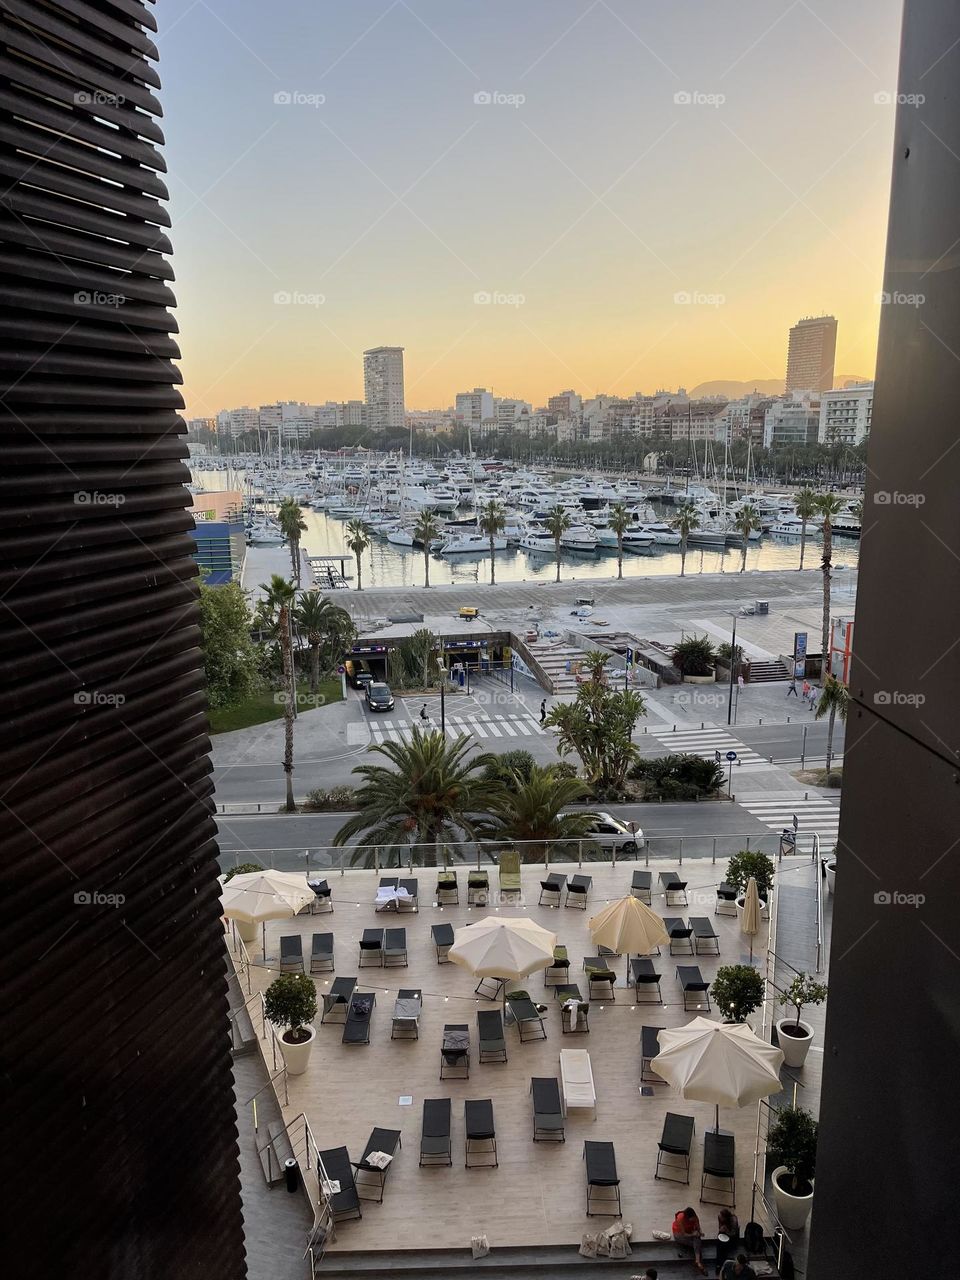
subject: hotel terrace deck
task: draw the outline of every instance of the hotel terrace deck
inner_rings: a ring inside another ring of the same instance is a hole
[[[626,958],[608,962],[618,975],[614,1000],[593,1000],[587,1034],[561,1034],[561,1007],[539,972],[514,984],[545,1006],[546,1039],[520,1042],[516,1026],[506,1025],[507,1063],[479,1062],[476,1013],[502,1005],[474,994],[477,979],[454,963],[438,963],[430,925],[447,922],[455,928],[497,911],[504,915],[526,915],[555,933],[570,955],[569,980],[588,996],[582,957],[595,955],[587,921],[608,903],[629,893],[635,863],[584,865],[593,879],[586,910],[538,906],[543,866],[524,866],[522,905],[497,905],[497,870],[490,868],[491,905],[468,908],[465,867],[459,867],[460,905],[436,906],[436,870],[418,870],[419,911],[375,911],[378,875],[366,870],[330,876],[335,911],[266,923],[267,968],[263,964],[259,939],[248,947],[251,967],[240,977],[255,997],[249,1005],[260,1030],[257,996],[278,975],[279,937],[299,933],[308,971],[313,932],[335,933],[335,970],[314,975],[320,998],[336,977],[358,977],[357,992],[376,993],[369,1044],[341,1044],[342,1022],[315,1022],[317,1034],[306,1074],[287,1078],[286,1121],[305,1113],[320,1149],[345,1145],[358,1161],[374,1126],[402,1130],[402,1145],[391,1166],[382,1204],[363,1200],[363,1218],[340,1222],[328,1251],[466,1247],[474,1234],[487,1233],[491,1246],[579,1244],[583,1232],[601,1230],[616,1219],[585,1215],[584,1140],[614,1142],[624,1218],[633,1228],[633,1240],[650,1240],[653,1230],[668,1230],[676,1209],[694,1204],[709,1238],[715,1235],[718,1205],[699,1201],[704,1135],[714,1122],[713,1105],[681,1100],[667,1083],[652,1084],[649,1097],[640,1093],[641,1027],[683,1027],[698,1011],[685,1011],[676,965],[697,964],[709,983],[720,966],[745,960],[748,946],[733,915],[715,915],[715,890],[726,864],[704,859],[683,863],[689,906],[666,906],[658,872],[669,865],[651,862],[654,910],[665,916],[708,916],[718,933],[720,955],[654,956],[665,1004],[639,1002],[625,980]],[[559,1076],[559,1052],[570,1047],[590,1053],[597,1096],[596,1119],[587,1111],[568,1114],[565,1143],[532,1140],[531,1076]],[[743,1225],[752,1215],[770,1229],[760,1198],[752,1199],[758,1109],[753,1105],[739,1111],[721,1110],[720,1124],[736,1138],[736,1210]],[[689,1184],[654,1177],[659,1139],[668,1110],[695,1118]],[[493,1101],[499,1168],[464,1167],[464,1099]],[[452,1166],[418,1167],[423,1099],[452,1099]],[[406,927],[408,967],[358,967],[359,940],[364,928]],[[468,1023],[471,1040],[469,1079],[439,1079],[443,1024]],[[423,989],[419,1039],[391,1039],[393,1003],[400,988]],[[794,868],[808,884],[809,860],[785,859],[777,871],[786,886]],[[767,921],[753,944],[762,971],[766,961]],[[269,1035],[259,1042],[272,1069]],[[750,1020],[759,1029],[760,1012]]]

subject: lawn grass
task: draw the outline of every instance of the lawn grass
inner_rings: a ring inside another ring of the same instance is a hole
[[[283,703],[277,700],[277,691],[270,689],[261,689],[242,702],[231,706],[210,710],[208,714],[212,734],[229,732],[281,719],[283,714]],[[327,704],[340,701],[342,696],[341,680],[337,677],[320,683],[318,696],[323,697]],[[307,681],[299,681],[298,686],[299,709],[301,712],[316,709]]]

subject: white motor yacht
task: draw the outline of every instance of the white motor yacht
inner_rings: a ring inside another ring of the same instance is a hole
[[[587,524],[572,524],[561,536],[561,547],[569,551],[575,551],[590,552],[595,551],[598,545],[598,535],[597,530]]]
[[[441,539],[437,549],[439,554],[444,556],[464,554],[488,554],[490,550],[490,538],[485,534],[478,532],[459,531],[451,532],[449,536]],[[494,551],[507,550],[507,538],[498,534],[493,541]]]

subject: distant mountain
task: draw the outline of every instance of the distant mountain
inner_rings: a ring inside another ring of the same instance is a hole
[[[755,391],[765,395],[778,395],[784,393],[784,379],[756,379],[747,381],[719,380],[704,382],[696,386],[688,393],[692,399],[713,396],[724,396],[728,399],[733,400]],[[858,375],[840,374],[835,377],[835,386],[843,388],[850,384],[868,381],[865,377]]]

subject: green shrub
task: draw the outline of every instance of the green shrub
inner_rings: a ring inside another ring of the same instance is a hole
[[[310,811],[321,811],[327,809],[328,805],[328,792],[322,788],[316,788],[309,792],[303,805],[303,808]]]
[[[768,1149],[778,1163],[786,1167],[790,1176],[789,1185],[784,1188],[789,1194],[800,1195],[809,1194],[809,1187],[815,1175],[818,1133],[818,1125],[810,1113],[800,1108],[787,1107],[780,1110],[775,1123],[768,1133]]]
[[[327,801],[328,807],[334,809],[353,809],[356,805],[356,791],[352,786],[342,784],[334,787],[328,792]]]
[[[680,641],[675,647],[671,655],[672,664],[685,676],[709,676],[713,674],[716,655],[714,647],[707,637],[689,636]]]
[[[317,997],[315,984],[311,978],[304,974],[283,974],[273,981],[266,991],[264,997],[264,1006],[267,1019],[275,1025],[288,1028],[288,1040],[293,1043],[300,1042],[308,1038],[306,1026],[313,1021],[317,1011]]]
[[[519,749],[505,752],[494,757],[484,768],[483,779],[488,782],[508,784],[518,775],[523,782],[529,781],[536,762],[532,754],[528,751]]]
[[[737,889],[740,894],[744,893],[748,882],[751,877],[755,879],[761,900],[768,901],[775,873],[774,863],[767,855],[759,851],[742,850],[731,857],[725,877],[726,883]]]
[[[629,775],[632,779],[645,781],[645,794],[653,797],[693,799],[716,793],[725,783],[723,768],[711,760],[705,760],[696,755],[681,753],[650,759],[641,759],[631,767]]]
[[[252,862],[239,864],[227,870],[224,876],[224,883],[229,882],[235,875],[258,872],[264,869],[260,864]]]
[[[558,761],[547,766],[552,774],[557,778],[574,779],[579,776],[576,767],[568,761]]]
[[[763,1003],[765,986],[763,976],[751,965],[731,965],[719,967],[710,992],[725,1021],[736,1023],[742,1022]]]

